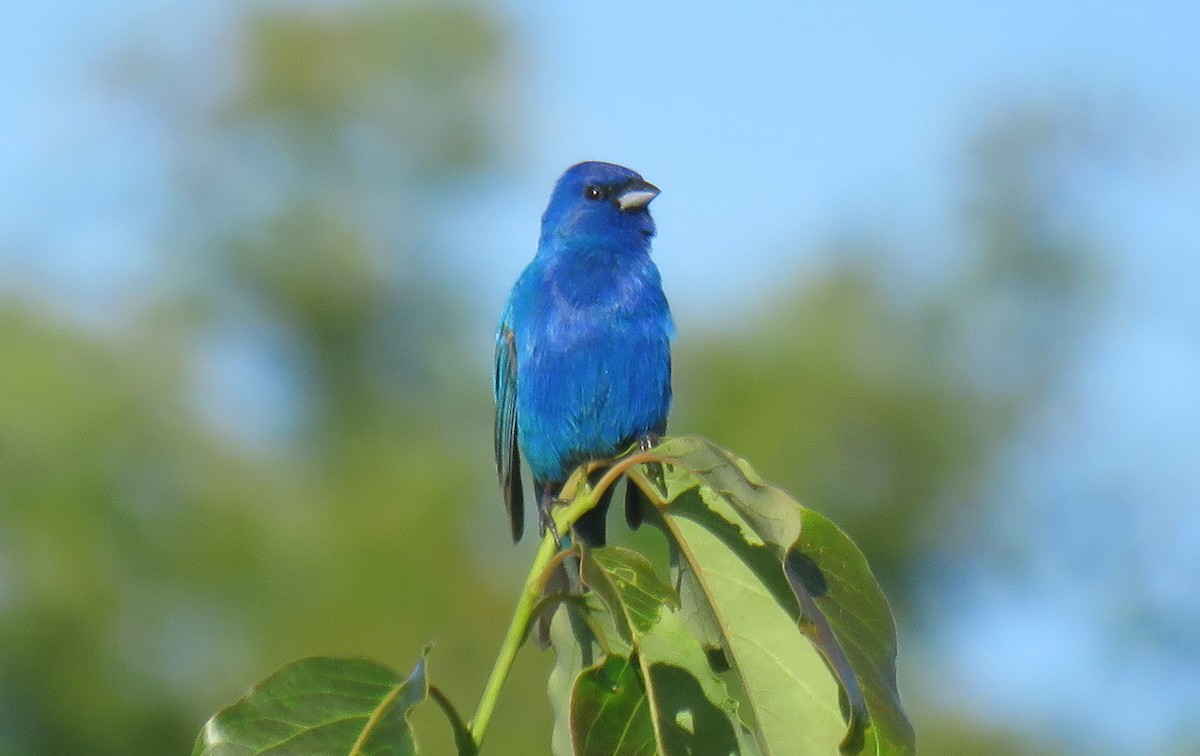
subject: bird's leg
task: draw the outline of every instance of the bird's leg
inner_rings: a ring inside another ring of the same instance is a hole
[[[635,530],[640,527],[644,519],[646,509],[652,505],[645,495],[628,476],[625,483],[625,511],[626,521],[630,528]],[[662,465],[655,463],[651,463],[647,465],[650,480],[665,496],[665,480]],[[645,453],[654,447],[660,440],[659,434],[651,432],[644,435],[638,440],[638,452]]]
[[[558,549],[562,549],[563,541],[555,523],[551,510],[551,506],[560,501],[555,495],[554,484],[546,483],[541,493],[537,498],[539,517],[539,533],[543,535],[549,530]]]
[[[667,495],[664,469],[661,463],[651,463],[647,465],[647,474],[649,479],[660,492],[665,496]],[[656,432],[650,432],[639,438],[639,450],[644,453],[648,451],[659,443],[661,439],[661,435]]]

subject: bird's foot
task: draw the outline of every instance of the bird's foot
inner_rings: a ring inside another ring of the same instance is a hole
[[[647,478],[664,497],[667,495],[667,491],[664,468],[662,464],[655,462],[646,464]],[[647,452],[659,443],[661,439],[661,435],[657,433],[647,433],[639,439],[639,450],[643,453]]]
[[[555,542],[557,548],[561,550],[563,546],[563,540],[555,522],[552,514],[548,508],[543,507],[539,507],[539,519],[540,529],[543,534],[548,530],[551,534]]]
[[[552,487],[547,486],[538,498],[539,531],[543,536],[548,529],[551,534],[559,551],[563,546],[563,539],[554,520],[552,507],[566,503],[554,495]]]
[[[643,453],[648,451],[659,443],[661,439],[660,434],[654,433],[647,433],[640,438],[638,443],[639,449]]]

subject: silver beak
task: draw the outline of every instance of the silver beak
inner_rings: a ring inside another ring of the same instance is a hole
[[[615,199],[621,211],[644,208],[661,192],[658,188],[648,183],[642,182],[628,189]]]

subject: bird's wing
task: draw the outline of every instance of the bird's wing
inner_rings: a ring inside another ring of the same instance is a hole
[[[496,407],[494,434],[494,449],[497,468],[514,542],[520,539],[523,531],[524,519],[523,496],[517,433],[517,358],[514,334],[508,323],[508,319],[504,317],[497,332],[495,356],[494,388]]]

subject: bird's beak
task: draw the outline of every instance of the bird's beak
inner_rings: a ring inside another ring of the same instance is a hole
[[[660,193],[659,189],[650,183],[642,181],[637,181],[624,189],[621,194],[616,197],[616,202],[622,211],[644,208]]]

